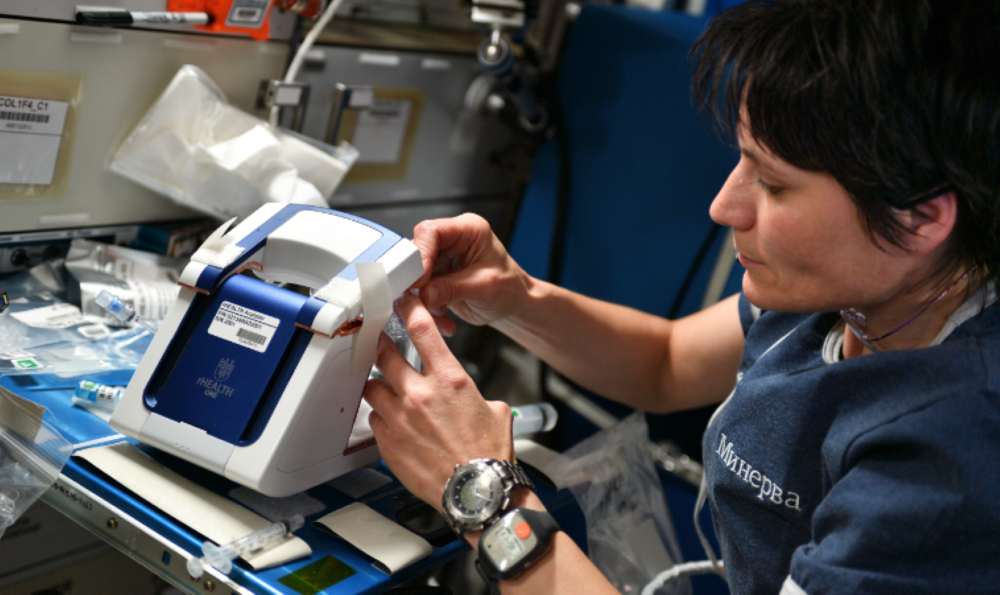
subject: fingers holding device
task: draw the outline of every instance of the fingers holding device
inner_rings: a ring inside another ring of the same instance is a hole
[[[411,295],[403,297],[398,307],[412,340],[424,363],[422,374],[410,366],[392,342],[383,336],[376,355],[376,363],[383,377],[369,380],[364,395],[374,410],[369,418],[383,459],[405,486],[440,511],[442,492],[456,465],[479,457],[512,461],[514,456],[511,432],[512,418],[509,405],[484,400],[474,383],[446,345],[430,313],[417,297]]]
[[[421,300],[434,316],[443,333],[448,335],[455,331],[454,323],[443,315],[449,307],[465,321],[475,325],[489,325],[511,314],[527,297],[532,280],[508,254],[502,243],[492,231],[487,221],[478,215],[465,214],[454,218],[425,221],[415,227],[413,243],[420,249],[425,274],[413,285],[420,289]]]

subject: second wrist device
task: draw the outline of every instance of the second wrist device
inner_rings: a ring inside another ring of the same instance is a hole
[[[560,530],[552,516],[546,512],[536,511],[525,508],[517,508],[507,513],[497,522],[484,531],[479,542],[479,557],[476,563],[479,572],[491,587],[491,592],[495,592],[495,582],[514,579],[537,563],[550,549],[553,535]]]

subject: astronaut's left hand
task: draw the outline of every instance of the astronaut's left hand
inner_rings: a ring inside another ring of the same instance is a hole
[[[412,493],[440,511],[443,491],[457,464],[466,464],[470,459],[485,458],[514,461],[511,408],[501,401],[485,401],[477,387],[447,346],[430,313],[416,296],[408,294],[399,302],[398,311],[424,364],[424,372],[418,372],[403,357],[389,338],[383,334],[376,354],[376,364],[383,377],[369,380],[365,390],[365,397],[374,410],[370,415],[370,421],[383,461]]]

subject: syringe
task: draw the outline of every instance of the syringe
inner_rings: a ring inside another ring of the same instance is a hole
[[[558,414],[554,406],[548,403],[538,403],[511,408],[514,419],[513,424],[513,436],[516,437],[538,432],[546,432],[550,430],[557,424]]]
[[[298,514],[290,518],[273,524],[226,545],[220,546],[208,541],[204,542],[202,548],[203,558],[190,558],[187,563],[187,569],[192,578],[197,579],[201,577],[204,571],[204,566],[209,565],[214,567],[224,574],[228,574],[232,569],[232,560],[247,553],[255,551],[294,532],[304,525],[304,517]]]
[[[95,299],[96,303],[123,322],[137,322],[152,333],[155,334],[156,330],[140,317],[131,306],[106,290],[102,290]]]

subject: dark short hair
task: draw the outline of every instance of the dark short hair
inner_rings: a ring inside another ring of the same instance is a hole
[[[1000,262],[1000,0],[750,0],[716,15],[690,52],[695,64],[692,84],[696,106],[712,117],[719,133],[735,142],[740,124],[740,109],[746,109],[748,134],[781,159],[803,170],[829,172],[851,195],[873,242],[879,237],[901,247],[907,231],[895,216],[910,198],[947,183],[957,191],[960,212],[952,237],[953,247],[941,273],[975,266],[975,285],[997,277]]]

